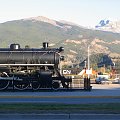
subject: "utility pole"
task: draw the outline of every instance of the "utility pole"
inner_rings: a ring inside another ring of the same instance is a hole
[[[89,47],[91,46],[88,46],[88,67],[86,71],[86,74],[89,76],[86,78],[84,78],[84,88],[85,90],[89,90],[90,91],[92,89],[90,85],[90,73],[91,75],[90,66],[90,60],[89,55],[90,57],[89,52]]]
[[[90,46],[88,44],[88,72],[90,70],[90,60],[89,56],[90,56],[89,52],[91,52],[89,50]],[[90,74],[88,73],[88,80],[90,78]]]

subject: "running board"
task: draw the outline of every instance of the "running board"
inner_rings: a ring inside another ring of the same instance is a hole
[[[0,66],[54,66],[54,64],[0,64]]]

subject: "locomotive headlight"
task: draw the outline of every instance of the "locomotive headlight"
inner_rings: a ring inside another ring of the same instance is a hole
[[[61,56],[60,59],[60,61],[64,61],[64,56]]]
[[[59,49],[59,53],[60,52],[64,51],[64,47],[60,47]]]

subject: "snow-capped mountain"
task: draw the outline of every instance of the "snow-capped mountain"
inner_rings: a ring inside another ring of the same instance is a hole
[[[116,33],[120,33],[120,21],[115,21],[105,20],[101,20],[95,27],[95,29],[104,31],[108,31]]]

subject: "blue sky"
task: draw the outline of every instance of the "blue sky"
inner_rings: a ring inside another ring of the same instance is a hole
[[[9,20],[13,20],[31,17],[44,16],[52,19],[59,20],[64,20],[73,22],[83,26],[88,26],[93,27],[102,19],[108,19],[112,21],[115,21],[120,20],[120,0],[0,0],[0,22],[4,22]]]

